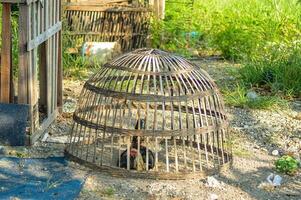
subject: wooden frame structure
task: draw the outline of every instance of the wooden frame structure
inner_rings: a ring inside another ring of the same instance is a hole
[[[73,159],[108,171],[115,175],[141,177],[147,178],[180,179],[202,176],[218,172],[220,168],[232,160],[232,155],[229,140],[228,124],[222,98],[216,85],[207,73],[186,59],[155,49],[139,49],[132,52],[122,55],[106,64],[84,84],[78,107],[73,116],[74,122],[70,139],[70,144],[66,150],[67,155]],[[143,157],[143,161],[139,158],[137,152]]]
[[[25,143],[29,145],[35,142],[56,117],[58,108],[62,106],[62,90],[61,29],[62,25],[61,20],[61,0],[49,0],[45,1],[39,0],[0,0],[3,6],[2,23],[3,21],[2,36],[1,65],[1,78],[0,91],[2,103],[9,103],[28,104],[30,108],[28,123],[27,135]],[[12,4],[18,4],[19,12],[19,18],[18,25],[19,33],[18,37],[19,43],[19,53],[18,66],[14,66],[18,72],[16,79],[12,77],[12,59],[11,8]],[[13,83],[17,78],[17,83]]]

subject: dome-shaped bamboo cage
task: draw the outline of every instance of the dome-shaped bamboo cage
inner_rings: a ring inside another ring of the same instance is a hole
[[[151,178],[174,179],[180,179],[215,173],[225,164],[231,160],[231,153],[228,141],[227,121],[222,100],[217,87],[207,73],[186,59],[155,49],[139,49],[121,56],[106,64],[85,83],[78,105],[73,117],[74,121],[70,138],[70,144],[66,149],[66,156],[117,175]]]

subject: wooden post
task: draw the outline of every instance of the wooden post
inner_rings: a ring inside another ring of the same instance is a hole
[[[159,17],[160,19],[164,19],[165,15],[165,0],[159,0]]]
[[[58,48],[58,66],[57,83],[57,105],[59,112],[62,112],[63,100],[63,84],[62,82],[63,78],[63,74],[62,57],[62,31],[59,31]],[[59,6],[59,21],[61,20],[62,12],[61,7]],[[61,0],[59,0],[59,4],[60,6],[61,4]]]
[[[2,42],[1,63],[1,102],[5,103],[9,103],[10,101],[12,88],[11,87],[11,79],[12,65],[11,61],[12,51],[12,39],[11,34],[12,36],[11,23],[11,5],[8,3],[3,3],[2,18]]]
[[[23,104],[28,104],[28,78],[29,58],[29,53],[27,50],[28,30],[29,25],[28,14],[28,9],[27,5],[23,4],[20,4],[19,11],[19,63],[19,67],[18,88],[18,103]]]
[[[164,19],[165,11],[165,0],[152,0],[150,3],[151,6],[153,6],[154,13],[157,18],[160,19]]]

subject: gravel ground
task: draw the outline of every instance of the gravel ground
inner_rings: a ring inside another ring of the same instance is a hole
[[[283,174],[279,174],[283,179],[280,187],[272,188],[260,187],[259,185],[266,181],[267,176],[272,173],[276,173],[274,169],[274,161],[284,153],[290,152],[296,156],[300,156],[301,150],[301,101],[293,101],[289,109],[283,110],[268,111],[262,110],[253,110],[230,107],[226,108],[229,116],[233,141],[233,147],[234,159],[230,168],[213,177],[208,177],[216,180],[216,185],[210,186],[208,179],[200,179],[177,181],[147,180],[140,179],[120,178],[113,177],[105,173],[91,170],[85,167],[71,162],[71,165],[90,174],[87,179],[78,200],[91,199],[204,199],[269,199],[278,200],[301,199],[301,176],[300,172],[293,176],[288,176]],[[70,130],[71,120],[71,115],[83,84],[82,81],[65,80],[64,84],[65,96],[65,100],[64,113],[58,119],[56,123],[52,125],[48,131],[48,137],[38,142],[33,147],[5,148],[5,154],[15,155],[18,152],[23,151],[27,156],[34,157],[63,156],[64,144],[67,140],[67,135]],[[211,60],[204,61],[195,61],[202,65],[215,80],[219,83],[234,79],[230,75],[225,73],[225,69],[235,65],[221,61]],[[271,155],[272,150],[277,150],[279,155]]]

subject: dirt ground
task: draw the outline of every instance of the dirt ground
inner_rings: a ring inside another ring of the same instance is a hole
[[[301,102],[295,101],[289,110],[267,111],[252,110],[237,108],[226,108],[229,115],[232,135],[234,143],[233,149],[234,159],[229,169],[223,171],[214,177],[219,183],[213,186],[208,185],[207,177],[203,179],[184,180],[180,181],[154,180],[135,179],[127,178],[117,178],[100,171],[95,171],[70,161],[70,165],[89,174],[78,199],[80,200],[101,199],[189,199],[263,199],[280,200],[301,199],[301,173],[291,176],[277,173],[274,168],[274,162],[280,155],[288,150],[300,155],[301,145],[301,118],[295,117],[300,115],[301,109]],[[7,149],[8,154],[12,151],[26,151],[27,155],[33,157],[62,156],[72,121],[71,116],[83,85],[84,81],[64,80],[64,112],[50,128],[44,138],[32,147],[28,148],[23,147],[18,149],[12,148]],[[222,61],[212,60],[207,60],[203,61],[194,61],[205,69],[219,84],[232,79],[231,75],[225,73],[225,69],[234,65]],[[280,187],[262,188],[259,184],[266,182],[266,178],[272,173],[279,174],[283,179]],[[274,156],[270,154],[274,150],[279,151],[279,155]]]

